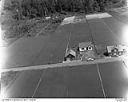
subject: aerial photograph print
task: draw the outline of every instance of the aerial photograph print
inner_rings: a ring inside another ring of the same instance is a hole
[[[1,93],[0,97],[3,99],[11,99],[16,98],[25,99],[23,98],[29,99],[64,98],[69,99],[73,98],[96,99],[112,99],[110,98],[119,99],[128,99],[128,0],[0,0],[0,77]]]

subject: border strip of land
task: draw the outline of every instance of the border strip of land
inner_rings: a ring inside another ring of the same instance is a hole
[[[123,61],[128,60],[128,57],[126,56],[124,57],[116,57],[110,58],[110,57],[102,59],[98,59],[93,61],[87,61],[89,62],[85,61],[74,61],[66,63],[61,63],[53,64],[43,65],[31,66],[23,67],[11,68],[9,69],[10,68],[6,69],[2,69],[1,73],[2,72],[16,71],[20,71],[35,70],[39,70],[51,68],[57,68],[70,67],[84,65],[96,64],[107,63],[119,61]]]

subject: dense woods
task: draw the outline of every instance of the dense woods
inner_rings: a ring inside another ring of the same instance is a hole
[[[121,2],[123,6],[125,0],[6,0],[5,1],[4,9],[12,12],[13,14],[13,18],[18,20],[20,19],[24,19],[28,18],[29,19],[37,17],[42,17],[50,15],[56,13],[74,12],[81,12],[85,13],[98,12],[104,12],[108,6],[109,6],[114,3]]]

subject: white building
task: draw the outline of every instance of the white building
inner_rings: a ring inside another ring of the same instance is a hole
[[[82,52],[92,50],[94,50],[94,44],[93,46],[92,42],[81,42],[83,43],[79,43],[79,51]]]
[[[107,51],[109,55],[114,56],[118,56],[123,55],[123,54],[128,52],[128,47],[123,45],[116,45],[114,46],[107,46]]]

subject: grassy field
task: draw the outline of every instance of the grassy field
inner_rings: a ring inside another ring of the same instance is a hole
[[[54,32],[59,25],[66,16],[74,15],[75,14],[80,15],[80,13],[81,11],[77,12],[72,11],[68,12],[62,11],[61,12],[55,13],[51,15],[52,14],[48,14],[44,17],[43,16],[41,17],[35,16],[32,18],[27,18],[18,20],[11,17],[10,18],[11,14],[12,13],[6,13],[3,17],[3,18],[8,15],[8,17],[3,20],[2,24],[2,28],[7,31],[5,33],[3,36],[4,40],[5,40],[10,43],[11,43],[18,39],[22,37],[26,37],[28,38],[30,37],[41,36],[48,34],[52,34],[52,32]],[[6,73],[2,73],[1,79],[2,87],[6,88],[5,89],[12,83],[13,83],[20,74],[19,72],[10,72]],[[113,8],[116,7],[120,7],[121,4],[120,4],[113,6]],[[47,20],[48,19],[45,19],[46,16],[52,17],[51,18]],[[84,12],[86,11],[82,11],[82,13],[83,14],[88,14]],[[74,8],[76,7],[72,8],[72,10],[77,8]],[[87,12],[89,13],[94,13],[92,12]],[[57,16],[59,18],[54,18]],[[31,16],[33,15],[29,15],[27,16]],[[60,9],[62,9],[61,7]],[[11,38],[11,42],[10,40]]]
[[[59,16],[60,17],[56,18],[54,16],[49,19],[41,18],[36,18],[25,20],[17,21],[13,20],[15,21],[6,20],[1,24],[3,24],[2,27],[5,31],[5,34],[3,36],[4,40],[9,44],[13,43],[13,42],[19,38],[24,37],[22,36],[27,37],[29,37],[27,38],[41,35],[53,34],[51,33],[54,32],[59,25],[62,21],[64,18],[63,14],[62,16],[61,14],[61,18],[59,14]]]
[[[13,72],[9,71],[11,72],[3,72],[1,75],[1,86],[2,90],[6,90],[16,79],[20,74],[22,72]]]

